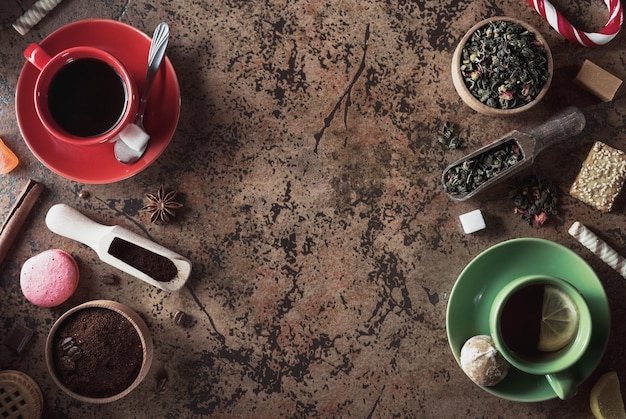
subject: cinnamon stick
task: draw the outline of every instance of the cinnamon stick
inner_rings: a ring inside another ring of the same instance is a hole
[[[43,185],[31,179],[22,191],[0,230],[0,265],[3,260],[25,221],[31,210],[41,193],[45,189]]]

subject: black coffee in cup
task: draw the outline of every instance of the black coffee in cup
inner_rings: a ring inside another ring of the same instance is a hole
[[[75,136],[88,138],[104,134],[117,125],[124,113],[127,102],[127,94],[125,85],[121,77],[109,64],[94,58],[81,58],[70,62],[62,67],[52,78],[48,92],[48,107],[53,118],[62,129]]]

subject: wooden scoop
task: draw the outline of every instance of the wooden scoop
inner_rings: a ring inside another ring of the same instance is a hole
[[[581,110],[575,107],[568,107],[540,125],[525,132],[514,130],[503,137],[481,148],[451,164],[443,171],[442,178],[444,189],[450,198],[457,201],[463,201],[472,197],[499,182],[523,170],[532,164],[535,158],[541,151],[549,146],[578,134],[583,130],[586,124],[586,119]],[[446,190],[446,181],[450,176],[451,170],[470,161],[490,152],[509,141],[514,142],[521,152],[521,160],[498,173],[467,193],[457,194]]]
[[[56,204],[49,209],[46,218],[46,224],[52,232],[80,242],[90,247],[97,253],[101,260],[125,272],[154,286],[169,292],[177,291],[185,284],[191,272],[191,264],[189,260],[146,238],[130,231],[120,226],[106,226],[93,221],[81,213],[65,204]],[[137,258],[131,258],[131,254],[137,253],[149,255],[161,269],[173,271],[173,277],[165,281],[158,280],[148,274],[152,268],[146,266],[145,271],[139,268],[147,264],[138,262]]]

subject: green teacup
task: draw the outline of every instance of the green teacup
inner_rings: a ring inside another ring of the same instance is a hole
[[[573,367],[583,356],[589,345],[592,332],[592,320],[588,306],[584,298],[578,290],[568,282],[559,278],[543,275],[531,275],[518,278],[507,283],[497,294],[492,304],[489,317],[489,325],[491,334],[497,349],[512,366],[526,373],[536,375],[544,375],[558,397],[565,400],[576,395],[576,373]],[[541,313],[544,296],[549,288],[552,295],[558,295],[562,292],[568,296],[578,315],[578,323],[573,332],[573,337],[560,348],[545,344],[545,339],[539,344],[539,337],[542,321]]]

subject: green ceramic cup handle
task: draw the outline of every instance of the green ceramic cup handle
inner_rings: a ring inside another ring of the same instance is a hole
[[[566,370],[557,373],[547,374],[546,373],[545,377],[552,388],[558,397],[562,400],[567,400],[575,396],[577,392],[576,378],[572,370]]]

